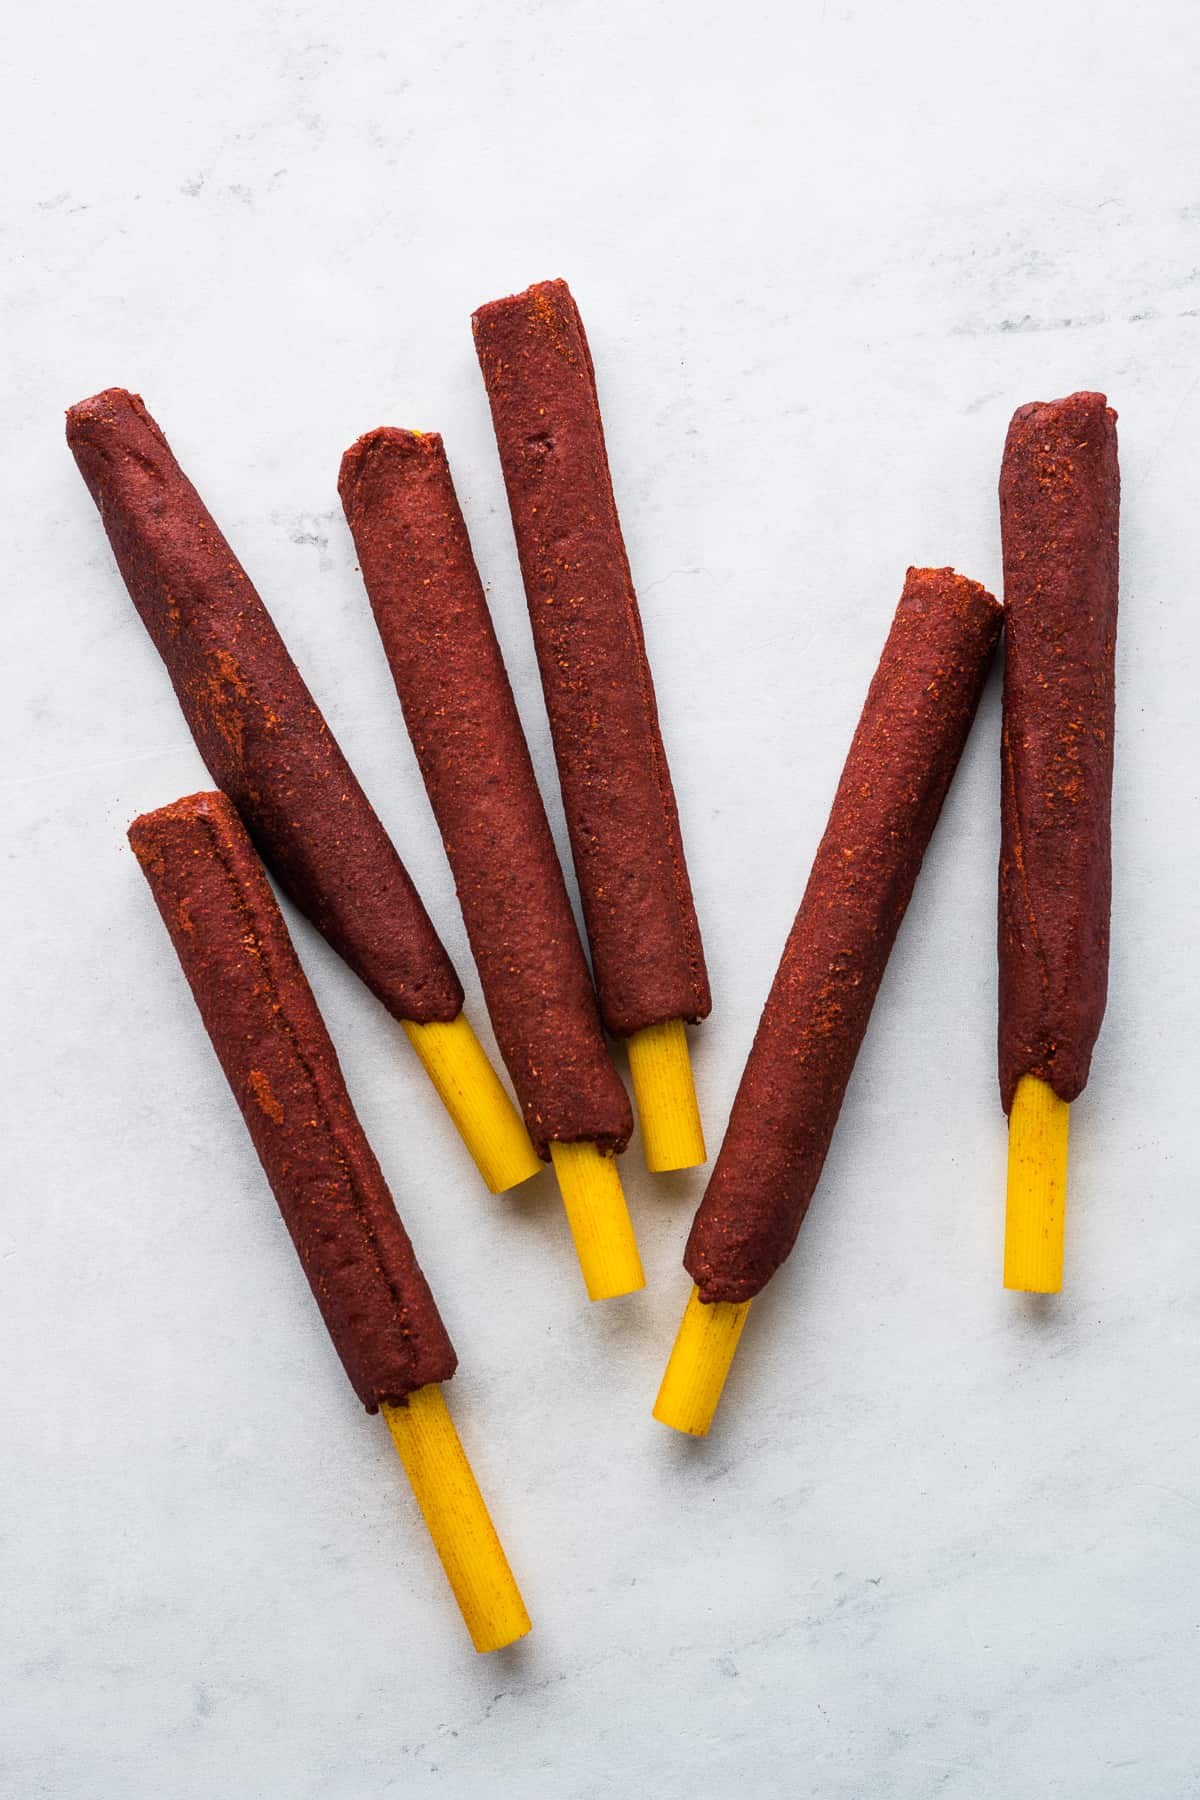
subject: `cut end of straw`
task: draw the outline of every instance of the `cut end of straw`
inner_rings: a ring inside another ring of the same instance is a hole
[[[752,1302],[704,1304],[693,1286],[652,1414],[658,1421],[688,1435],[700,1437],[708,1433]]]
[[[1010,1114],[1004,1271],[1004,1287],[1035,1293],[1057,1293],[1062,1287],[1068,1149],[1069,1106],[1039,1077],[1025,1074],[1018,1084]]]
[[[381,1409],[476,1650],[482,1653],[500,1649],[524,1636],[532,1626],[439,1386],[431,1384],[413,1392],[403,1404],[383,1404]]]
[[[542,1166],[521,1117],[494,1070],[464,1013],[451,1021],[419,1024],[404,1020],[403,1028],[491,1193],[500,1194],[532,1177]]]
[[[707,1158],[694,1084],[684,1021],[677,1019],[644,1028],[628,1037],[627,1048],[647,1168],[652,1172],[665,1172],[701,1166]]]
[[[621,1296],[644,1288],[645,1278],[614,1155],[602,1153],[594,1142],[566,1143],[552,1142],[549,1149],[589,1298],[593,1301]]]

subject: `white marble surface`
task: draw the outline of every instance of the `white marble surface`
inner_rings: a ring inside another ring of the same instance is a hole
[[[192,12],[122,0],[101,8],[29,7],[10,26],[5,200],[4,697],[6,1112],[0,1292],[0,1791],[16,1800],[374,1800],[374,1796],[819,1796],[823,1800],[1174,1800],[1200,1791],[1194,1700],[1200,1554],[1196,612],[1200,546],[1200,171],[1194,7],[1115,0],[782,4],[283,4],[219,0]],[[453,1404],[537,1623],[523,1647],[473,1658],[382,1427],[355,1407],[123,837],[130,816],[204,783],[204,773],[61,438],[64,406],[110,382],[140,388],[246,562],[425,893],[480,1010],[460,922],[335,499],[338,454],[359,431],[385,420],[444,432],[543,778],[548,740],[468,315],[475,304],[551,273],[569,277],[589,327],[712,971],[716,1008],[695,1049],[710,1138],[719,1132],[907,562],[950,562],[993,585],[1000,574],[994,484],[1007,415],[1023,399],[1103,386],[1118,409],[1125,481],[1113,985],[1091,1087],[1074,1112],[1067,1292],[1041,1305],[999,1289],[1005,1139],[993,1066],[998,687],[992,683],[888,975],[819,1194],[795,1256],[756,1309],[713,1438],[694,1446],[653,1425],[648,1410],[687,1285],[678,1260],[701,1178],[627,1179],[651,1285],[641,1298],[588,1310],[548,1177],[507,1201],[484,1196],[387,1017],[305,927],[297,937],[361,1110],[461,1351]]]

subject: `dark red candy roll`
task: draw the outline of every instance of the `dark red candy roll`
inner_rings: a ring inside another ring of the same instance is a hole
[[[338,486],[374,613],[450,864],[496,1037],[521,1102],[530,1133],[543,1157],[550,1141],[591,1141],[609,1149],[622,1150],[633,1128],[629,1101],[607,1055],[593,990],[537,783],[440,437],[382,428],[359,439],[343,458]]]
[[[134,820],[129,836],[278,1203],[331,1337],[358,1396],[370,1412],[455,1373],[456,1356],[373,1153],[353,1110],[335,1053],[261,865],[232,804],[222,793],[198,793]]]
[[[463,1007],[461,986],[405,868],[341,752],[256,591],[138,396],[113,388],[71,407],[67,416],[67,439],[99,511],[129,593],[167,667],[192,734],[215,781],[233,799],[259,851],[286,891],[397,1019],[421,1023],[452,1020]]]
[[[602,1014],[609,1031],[625,1037],[650,1025],[708,1015],[711,998],[634,588],[613,496],[592,363],[578,310],[564,281],[551,281],[483,307],[473,317],[474,338],[491,406],[529,608]]]
[[[983,587],[947,569],[911,569],[845,765],[829,819],[736,1096],[723,1146],[691,1231],[684,1260],[704,1302],[748,1300],[758,1293],[790,1252],[819,1178],[883,972],[971,724],[1001,628],[1001,607]]]
[[[999,1065],[1003,1107],[1008,1113],[1021,1076],[1034,1074],[1070,1103],[1084,1088],[1106,1004],[1111,876],[1110,828],[1114,719],[1114,665],[1118,596],[1119,473],[1115,414],[1103,394],[1080,392],[1061,400],[1022,406],[1011,420],[1000,475],[1006,630],[999,922]]]

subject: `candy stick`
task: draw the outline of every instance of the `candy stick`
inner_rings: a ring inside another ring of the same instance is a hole
[[[564,807],[604,1024],[618,1038],[673,1024],[667,1055],[634,1055],[631,1063],[644,1141],[659,1169],[689,1167],[705,1160],[687,1052],[682,1023],[705,1017],[712,1003],[639,611],[612,489],[592,361],[578,310],[564,282],[550,281],[482,307],[473,317],[475,341],[492,411],[553,741]]]
[[[1069,1104],[1083,1091],[1105,1009],[1109,937],[1115,645],[1118,604],[1119,473],[1115,415],[1102,394],[1081,392],[1060,400],[1021,406],[1010,423],[999,480],[1005,585],[1006,659],[1003,726],[999,936],[999,1069],[1002,1106],[1011,1114],[1004,1285],[1037,1292],[1059,1291],[1062,1281]]]
[[[202,792],[135,820],[130,838],[344,1368],[367,1411],[383,1410],[477,1649],[497,1648],[530,1628],[527,1616],[437,1385],[455,1374],[455,1353],[385,1182],[350,1102],[335,1053],[261,865],[231,802],[222,794]]]
[[[702,1315],[719,1303],[737,1308],[756,1296],[791,1251],[820,1174],[885,967],[978,703],[1000,630],[1001,608],[983,588],[947,569],[911,569],[845,764],[828,822],[744,1071],[720,1153],[693,1225],[683,1262],[699,1290],[690,1304],[659,1416],[687,1431],[707,1429],[742,1321],[729,1315],[710,1323]]]
[[[257,849],[284,890],[397,1019],[408,1026],[449,1025],[461,1017],[463,990],[411,880],[283,643],[260,597],[138,396],[112,388],[69,409],[68,442],[97,506],[128,591],[167,668],[189,727],[215,781],[234,801]],[[498,1191],[528,1178],[538,1165],[511,1101],[495,1079],[481,1079],[480,1053],[465,1023],[439,1046],[444,1091],[455,1096],[455,1121],[490,1187]]]
[[[643,1274],[613,1154],[624,1148],[633,1125],[629,1103],[607,1053],[591,982],[520,721],[439,436],[381,428],[360,438],[344,456],[338,485],[370,600],[448,859],[496,1037],[539,1154],[552,1158],[591,1299],[612,1297],[643,1286]]]

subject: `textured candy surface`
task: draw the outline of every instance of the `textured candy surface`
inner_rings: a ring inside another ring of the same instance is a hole
[[[257,856],[231,802],[221,793],[198,793],[135,820],[128,835],[178,955],[208,1033],[257,1151],[336,1349],[359,1397],[369,1410],[454,1374],[456,1357],[383,1177],[351,1104],[334,1049]]]
[[[473,317],[476,347],[488,393],[525,587],[602,1014],[608,1030],[619,1036],[675,1018],[698,1020],[712,1008],[707,973],[635,594],[612,489],[592,363],[579,312],[564,281],[550,281],[482,307]]]
[[[359,439],[343,457],[339,488],[380,634],[450,864],[496,1037],[538,1152],[547,1157],[549,1141],[590,1141],[622,1150],[633,1128],[629,1101],[609,1058],[590,978],[536,779],[440,437],[382,428]]]
[[[1068,1103],[1084,1089],[1106,1004],[1111,880],[1111,798],[1114,738],[1114,668],[1118,597],[1119,474],[1115,415],[1102,394],[1081,392],[1060,400],[1020,407],[1010,423],[1000,477],[1006,633],[999,900],[999,1062],[1002,1103],[1008,1113],[1021,1075],[1036,1074]]]
[[[404,866],[350,768],[252,584],[138,396],[112,388],[72,407],[67,414],[67,439],[98,509],[129,593],[167,668],[192,734],[214,780],[233,800],[258,850],[279,883],[394,1016],[419,1023],[453,1019],[462,1008],[462,988]]]
[[[971,724],[1001,628],[1001,608],[986,590],[949,569],[911,569],[845,764],[827,827],[758,1028],[718,1159],[691,1231],[684,1259],[704,1301],[746,1301],[756,1295],[790,1252],[819,1178],[886,963]]]

